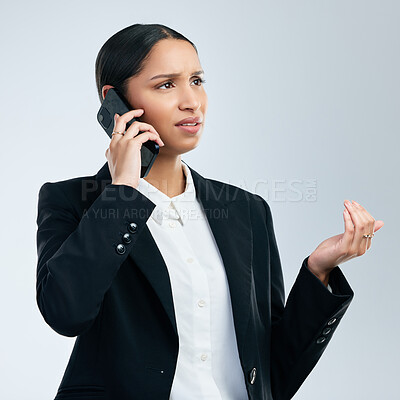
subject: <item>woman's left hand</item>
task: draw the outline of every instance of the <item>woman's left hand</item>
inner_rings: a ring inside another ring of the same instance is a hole
[[[372,238],[366,238],[362,236],[365,234],[371,234],[377,231],[384,225],[384,221],[374,219],[362,206],[353,200],[353,203],[347,200],[344,201],[345,208],[343,215],[345,226],[345,232],[327,239],[320,244],[309,257],[307,264],[309,269],[327,286],[330,271],[338,265],[343,263],[353,258],[363,255],[371,246]]]

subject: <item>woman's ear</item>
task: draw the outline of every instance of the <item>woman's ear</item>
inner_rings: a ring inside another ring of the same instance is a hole
[[[104,100],[107,93],[110,88],[114,88],[113,86],[109,85],[104,85],[102,88],[102,96],[103,100]]]

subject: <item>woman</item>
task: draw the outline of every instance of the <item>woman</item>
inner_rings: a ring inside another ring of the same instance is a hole
[[[204,128],[207,105],[202,69],[195,45],[176,31],[159,24],[135,24],[113,35],[102,47],[96,60],[96,81],[101,102],[111,87],[117,88],[131,104],[133,110],[115,117],[114,133],[106,152],[107,161],[95,175],[44,184],[39,191],[37,226],[37,303],[46,322],[59,334],[77,338],[55,399],[173,399],[280,400],[292,397],[318,361],[353,298],[353,291],[337,265],[366,252],[371,247],[371,237],[384,223],[374,220],[362,206],[345,202],[344,220],[346,232],[323,241],[304,261],[285,305],[284,283],[270,207],[262,197],[231,185],[203,177],[181,160],[181,155],[197,147]],[[147,177],[140,178],[140,147],[148,139],[160,144],[160,151]],[[141,117],[127,129],[126,124],[134,117]],[[196,123],[195,127],[183,127],[184,123]]]

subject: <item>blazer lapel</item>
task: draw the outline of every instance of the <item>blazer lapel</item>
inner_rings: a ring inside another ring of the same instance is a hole
[[[244,343],[245,335],[250,313],[250,296],[252,277],[252,232],[250,222],[250,212],[247,198],[241,189],[219,182],[217,182],[204,178],[189,166],[191,172],[196,191],[196,196],[203,208],[221,255],[226,272],[231,299],[235,330],[239,349],[240,352]],[[167,314],[175,332],[178,335],[170,280],[166,264],[150,231],[146,225],[128,256],[147,278],[160,300]],[[96,175],[96,179],[100,181],[102,189],[112,181],[107,161]]]
[[[196,191],[196,196],[202,205],[222,258],[227,277],[231,299],[235,330],[239,349],[240,351],[245,341],[245,336],[250,314],[250,297],[252,278],[252,235],[249,205],[248,199],[240,188],[206,179],[189,167],[192,175]]]

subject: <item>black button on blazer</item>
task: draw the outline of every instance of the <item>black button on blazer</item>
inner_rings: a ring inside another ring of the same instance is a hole
[[[58,389],[55,399],[128,400],[168,400],[175,372],[179,343],[169,276],[164,260],[146,224],[156,204],[136,189],[126,185],[112,185],[107,161],[96,174],[52,183],[46,182],[39,190],[37,224],[37,304],[46,323],[59,334],[76,338],[72,353]],[[330,275],[332,294],[309,269],[305,257],[285,305],[284,282],[270,207],[263,198],[235,186],[203,177],[190,167],[197,197],[203,207],[222,257],[229,285],[238,350],[249,400],[288,400],[293,396],[319,360],[355,294],[337,265]]]

